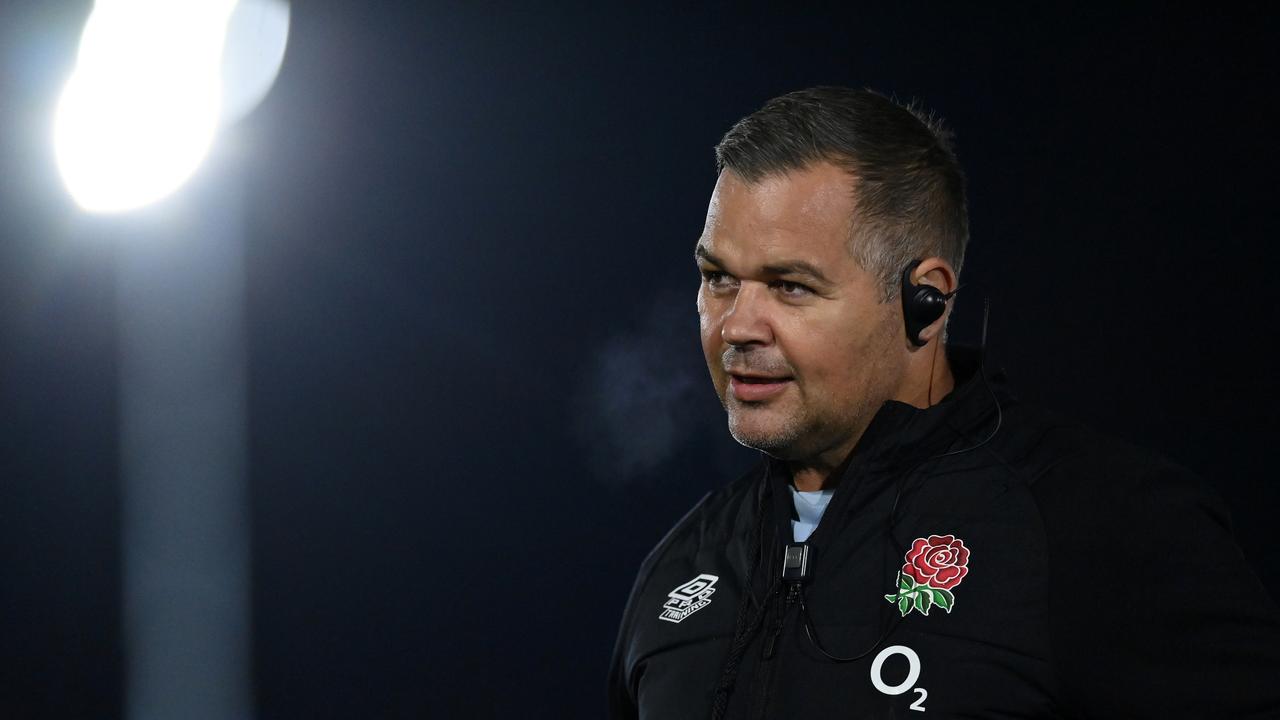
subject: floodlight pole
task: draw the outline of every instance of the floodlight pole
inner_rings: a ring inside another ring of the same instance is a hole
[[[161,214],[113,218],[117,247],[120,407],[119,423],[123,508],[124,624],[126,664],[126,717],[133,720],[246,720],[253,715],[251,687],[249,502],[247,488],[247,370],[244,322],[244,212],[239,180],[223,168],[206,168],[195,182],[164,203]]]

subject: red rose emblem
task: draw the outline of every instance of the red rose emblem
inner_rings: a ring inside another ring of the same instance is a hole
[[[919,538],[915,540],[911,549],[906,556],[902,572],[920,585],[926,585],[935,589],[949,590],[959,584],[968,572],[969,551],[961,540],[951,535],[932,535],[927,538]]]

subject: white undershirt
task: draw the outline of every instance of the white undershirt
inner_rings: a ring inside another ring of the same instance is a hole
[[[793,486],[789,486],[798,519],[792,519],[793,538],[795,542],[802,542],[806,541],[818,524],[829,503],[833,493],[833,489],[828,489],[816,491],[799,491]]]

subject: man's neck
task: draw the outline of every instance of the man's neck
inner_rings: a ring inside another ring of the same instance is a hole
[[[825,468],[810,464],[802,465],[790,464],[793,484],[798,491],[805,492],[817,491],[834,485],[834,482],[828,485],[827,480],[832,477],[834,468]]]
[[[844,469],[852,459],[854,450],[872,419],[874,413],[864,419],[864,425],[841,444],[818,454],[814,457],[805,459],[788,461],[787,466],[796,489],[802,492],[816,491],[832,487],[844,473]]]
[[[916,379],[906,381],[894,399],[921,409],[925,409],[939,403],[954,389],[955,379],[949,362],[946,357],[944,347],[939,346],[932,351],[928,370],[915,375]]]

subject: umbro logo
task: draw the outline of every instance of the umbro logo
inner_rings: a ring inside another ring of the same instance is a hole
[[[665,602],[659,619],[675,623],[679,623],[694,613],[711,603],[711,595],[715,593],[714,585],[719,579],[717,575],[699,574],[697,577],[677,587],[669,593],[669,599]]]

